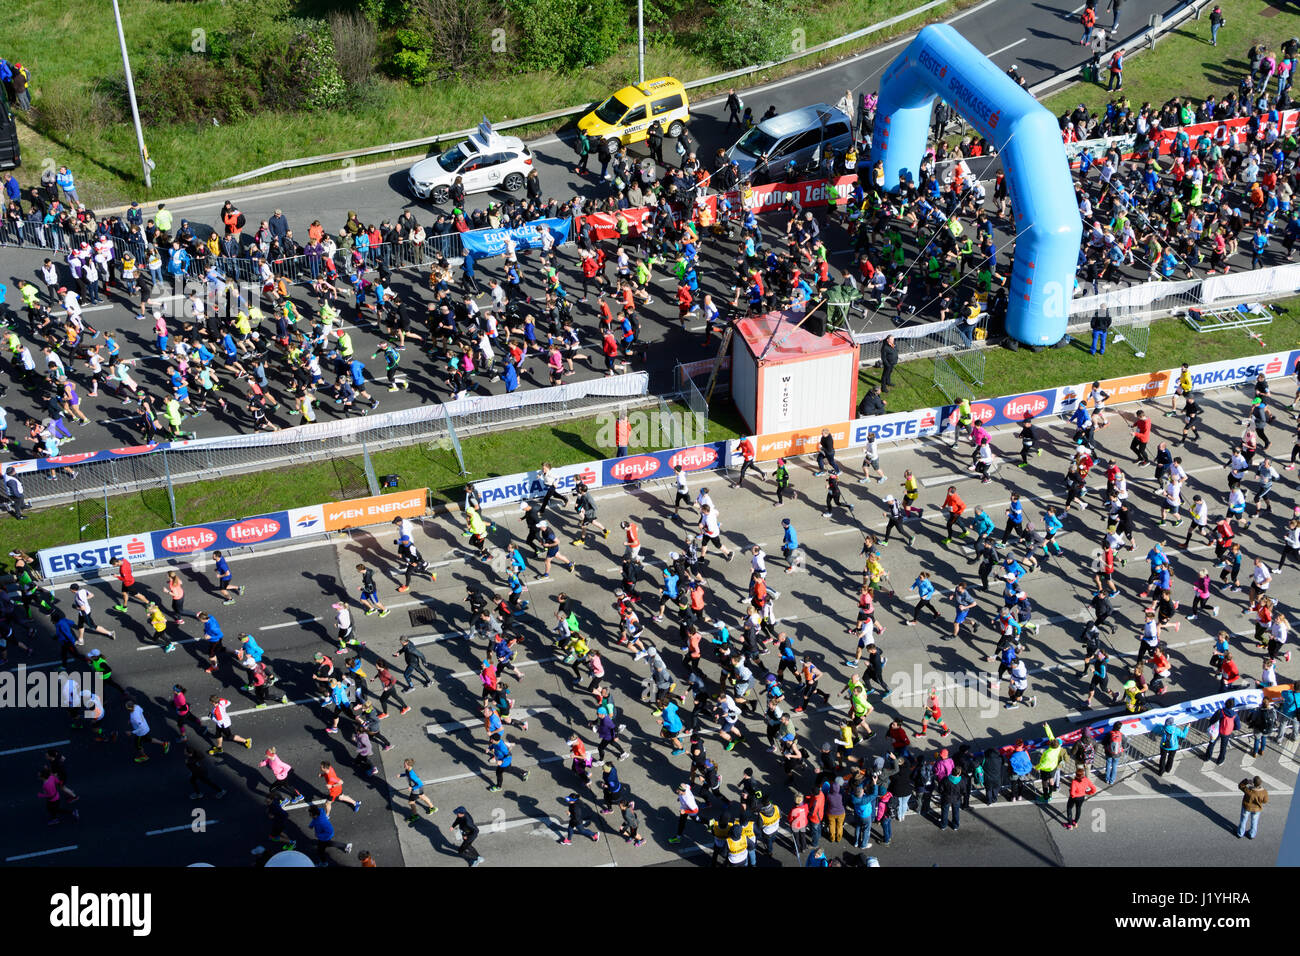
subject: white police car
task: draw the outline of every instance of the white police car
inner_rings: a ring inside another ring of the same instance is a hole
[[[449,198],[452,185],[459,175],[466,193],[482,192],[499,187],[515,193],[524,187],[526,177],[533,167],[532,153],[520,138],[497,135],[486,118],[468,139],[438,155],[421,160],[408,171],[408,182],[412,193],[419,199],[431,199],[436,203],[445,203]]]

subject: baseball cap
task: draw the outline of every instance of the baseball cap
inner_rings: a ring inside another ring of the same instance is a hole
[[[679,559],[679,554],[675,551],[669,553],[668,557],[670,561],[675,561]]]
[[[892,502],[896,501],[896,497],[891,494],[885,496],[884,501],[888,502]]]
[[[467,813],[466,807],[459,806],[452,811],[456,815],[463,815]]]
[[[94,649],[89,652],[89,657],[97,657],[101,655],[101,653],[98,649]]]

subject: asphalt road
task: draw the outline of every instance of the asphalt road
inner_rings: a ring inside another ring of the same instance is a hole
[[[235,701],[235,731],[253,737],[253,750],[229,749],[215,772],[232,791],[223,801],[201,800],[207,831],[194,833],[183,762],[177,751],[138,767],[124,742],[97,747],[53,711],[0,710],[1,811],[11,823],[6,862],[76,865],[113,862],[241,864],[265,837],[262,803],[268,775],[254,766],[265,746],[274,744],[310,784],[319,759],[332,758],[363,810],[336,809],[339,837],[371,851],[383,865],[462,865],[448,829],[456,805],[467,806],[484,831],[478,845],[488,865],[639,865],[708,863],[702,833],[680,848],[666,842],[675,830],[672,790],[686,776],[686,757],[671,758],[639,690],[647,666],[616,646],[611,598],[621,549],[599,540],[583,550],[572,547],[573,512],[557,504],[550,513],[579,569],[530,584],[531,609],[521,616],[524,680],[514,682],[517,707],[529,713],[530,729],[511,734],[517,764],[533,770],[526,784],[512,776],[501,793],[489,793],[476,674],[484,649],[466,636],[465,586],[502,580],[465,552],[459,528],[445,519],[428,519],[418,533],[420,548],[437,566],[439,579],[398,595],[389,529],[357,533],[350,541],[235,558],[235,576],[250,589],[233,607],[221,607],[212,594],[210,563],[183,566],[189,610],[215,613],[229,639],[243,630],[257,635],[293,703],[255,711],[227,670],[205,676],[189,643],[170,656],[144,645],[140,607],[123,616],[111,610],[107,582],[96,583],[98,618],[120,632],[116,641],[86,637],[106,654],[161,736],[173,739],[164,700],[173,682],[183,683],[199,703],[220,689]],[[823,686],[834,695],[844,686],[852,641],[841,629],[853,621],[861,526],[882,529],[880,502],[910,467],[922,482],[925,516],[909,525],[916,544],[893,540],[884,557],[898,596],[878,595],[892,696],[876,705],[870,724],[878,733],[895,717],[915,734],[925,693],[939,686],[952,737],[930,736],[921,749],[1041,737],[1046,722],[1059,732],[1104,712],[1081,709],[1086,688],[1077,638],[1091,592],[1090,557],[1101,533],[1096,508],[1069,514],[1061,541],[1066,550],[1024,580],[1042,630],[1025,642],[1035,708],[1012,709],[963,685],[983,686],[989,629],[951,641],[947,603],[937,602],[945,618],[906,627],[913,604],[906,585],[927,569],[944,595],[961,579],[979,586],[963,543],[945,544],[937,508],[948,483],[1000,522],[1010,491],[1019,491],[1034,521],[1048,501],[1061,502],[1067,425],[1044,420],[1048,451],[1023,470],[1004,464],[991,484],[980,484],[964,469],[968,451],[935,441],[884,449],[887,484],[845,485],[857,517],[822,518],[821,483],[802,461],[793,470],[798,499],[776,509],[768,481],[731,489],[722,475],[694,476],[691,489],[710,488],[736,561],[712,559],[706,573],[710,614],[735,625],[748,578],[747,549],[757,543],[767,551],[779,625],[823,671]],[[1247,764],[1237,749],[1222,768],[1185,753],[1171,778],[1134,767],[1086,807],[1083,827],[1069,833],[1060,828],[1062,805],[1003,804],[974,810],[955,835],[915,816],[900,824],[892,845],[871,848],[883,865],[1204,865],[1208,849],[1218,864],[1274,863],[1299,765],[1293,744]],[[322,713],[310,697],[307,661],[332,647],[331,602],[356,596],[359,559],[375,566],[391,616],[357,621],[367,660],[392,653],[401,634],[414,637],[431,661],[435,685],[406,694],[413,711],[381,724],[394,745],[374,782],[358,778],[343,740],[325,735]],[[593,750],[593,703],[557,660],[549,634],[559,591],[566,592],[593,644],[602,649],[631,757],[616,764],[641,809],[646,846],[632,848],[615,835],[617,817],[597,816],[603,839],[559,846],[560,798],[576,787],[594,809],[596,793],[578,783],[565,760],[567,736],[576,730]],[[1119,416],[1097,435],[1100,453],[1124,463],[1139,514],[1137,549],[1119,574],[1118,632],[1109,642],[1115,672],[1123,676],[1136,650],[1147,547],[1160,540],[1172,556],[1178,597],[1188,600],[1193,573],[1210,560],[1206,545],[1182,550],[1183,531],[1156,528],[1151,472],[1128,466],[1128,430]],[[1214,694],[1218,685],[1205,663],[1215,632],[1228,628],[1245,677],[1257,676],[1260,664],[1242,594],[1215,591],[1220,616],[1187,621],[1167,636],[1173,665],[1168,701]],[[671,488],[600,491],[599,519],[613,529],[625,514],[641,522],[647,569],[642,604],[653,607],[659,568],[687,531],[670,511]],[[1225,495],[1221,454],[1249,400],[1240,389],[1210,392],[1200,446],[1179,446],[1191,487],[1221,510]],[[746,743],[726,754],[708,722],[700,724],[729,796],[748,765],[784,811],[813,782],[809,770],[787,788],[757,724],[749,721]],[[69,754],[70,782],[81,795],[82,822],[47,828],[34,791],[41,750],[53,743]],[[1284,521],[1296,501],[1296,472],[1282,471],[1272,511],[1239,534],[1245,553],[1275,562]],[[1272,795],[1259,841],[1234,840],[1241,776],[1259,773]],[[394,789],[402,757],[414,757],[438,812],[408,827]],[[815,707],[797,721],[801,741],[814,753],[837,732],[837,712]],[[779,556],[780,518],[791,517],[808,555],[808,571],[786,576]],[[672,612],[663,623],[642,620],[680,681],[683,669]],[[494,549],[524,532],[513,508],[495,514]],[[1291,612],[1294,567],[1277,574],[1273,596]],[[42,635],[26,660],[47,670],[57,655]],[[1177,428],[1154,409],[1157,439],[1176,440]],[[1290,415],[1281,410],[1274,451],[1286,452]],[[1001,601],[997,591],[979,594],[982,622]],[[109,690],[110,724],[125,731],[125,715]],[[993,442],[1009,458],[1019,444],[1005,429]],[[161,569],[139,575],[147,592],[160,593]],[[884,752],[882,734],[857,749],[863,758]],[[1284,408],[1294,392],[1279,382],[1273,399]],[[856,454],[840,456],[851,478],[859,474]],[[775,859],[794,863],[786,833]],[[1295,679],[1297,663],[1278,664],[1284,682]],[[707,651],[703,673],[711,680],[718,670]]]
[[[353,209],[367,222],[397,215],[400,210],[414,208],[421,219],[431,224],[433,208],[411,198],[405,186],[407,163],[348,172],[349,176],[319,176],[306,183],[276,184],[231,191],[252,226],[280,208],[300,235],[314,218],[336,229]],[[1016,62],[1030,85],[1084,59],[1075,21],[1066,19],[1072,8],[1050,4],[990,0],[951,18],[964,35],[1002,67]],[[907,41],[902,39],[828,67],[742,92],[759,113],[770,103],[783,111],[821,100],[836,101],[845,89],[876,89],[876,78]],[[652,392],[673,390],[673,364],[713,357],[718,343],[703,344],[701,319],[678,322],[674,279],[658,277],[650,287],[656,302],[641,311]],[[127,356],[141,356],[139,381],[160,394],[167,391],[165,362],[153,356],[153,328],[114,294],[86,316],[100,331],[116,331]],[[74,429],[73,453],[135,443],[139,438],[133,412],[109,396],[85,399],[93,425]],[[554,196],[597,195],[601,185],[573,175],[573,151],[554,135],[533,142],[542,170],[544,192]],[[411,391],[379,395],[383,411],[447,399],[439,365],[412,346],[403,357],[403,370],[411,380]],[[710,292],[725,314],[732,295],[730,276],[732,249],[709,241],[702,255],[701,292]],[[696,104],[692,128],[706,157],[735,138],[727,131],[721,98]],[[575,307],[576,325],[585,347],[573,377],[580,379],[602,375],[594,298]],[[227,412],[215,408],[184,426],[201,437],[247,431],[250,424],[240,399]],[[0,275],[13,291],[26,278],[38,279],[44,251],[0,248]],[[44,398],[15,387],[3,398],[14,433],[28,416],[46,417]],[[409,271],[397,275],[395,289],[417,317],[431,298],[422,276]],[[380,340],[369,320],[344,306],[345,319],[355,324],[356,353],[369,360]],[[836,273],[849,265],[849,237],[839,225],[828,224],[824,231]],[[202,226],[216,222],[220,202],[168,204],[175,214]],[[879,330],[912,321],[891,309],[853,318],[854,330]],[[1124,8],[1123,34],[1135,31],[1161,4],[1145,0],[1131,0]],[[549,380],[542,358],[528,359],[520,374],[522,388],[544,386]],[[572,295],[581,288],[576,256],[566,260],[560,276]],[[300,286],[292,296],[302,315],[315,315],[315,304]],[[487,261],[478,266],[479,283],[501,276],[500,262]],[[504,384],[477,377],[473,394],[504,392]],[[269,415],[277,426],[298,424],[298,415],[284,410]],[[785,220],[764,216],[764,229],[784,231]],[[368,361],[369,376],[382,380],[382,361]],[[527,292],[539,296],[541,287],[529,274]],[[184,297],[176,296],[165,304],[180,312]],[[336,413],[327,401],[319,411],[324,420]],[[1127,270],[1130,280],[1143,281],[1143,270]],[[1000,231],[995,241],[1003,248],[1009,237]],[[85,397],[89,386],[81,379],[80,390]],[[976,164],[977,175],[992,176]]]

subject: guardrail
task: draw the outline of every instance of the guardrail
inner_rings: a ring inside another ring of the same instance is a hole
[[[470,136],[477,126],[427,137],[277,162],[221,180],[217,185],[233,185],[283,170],[388,153],[394,153]],[[890,18],[806,49],[780,59],[686,82],[682,85],[689,90],[745,76],[804,58],[862,38],[947,4],[952,0],[930,0],[920,6]],[[542,123],[585,112],[593,106],[588,103],[521,118],[493,122],[493,128],[497,131]]]

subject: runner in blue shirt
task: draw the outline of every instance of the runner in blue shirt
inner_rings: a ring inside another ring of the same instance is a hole
[[[329,848],[341,849],[345,853],[351,853],[353,843],[341,844],[333,839],[335,835],[335,829],[329,818],[324,814],[319,806],[311,806],[309,826],[316,838],[317,866],[322,867],[329,864],[326,852]]]
[[[218,550],[213,552],[215,567],[219,581],[218,593],[223,599],[223,604],[230,605],[235,604],[235,599],[232,595],[232,590],[241,596],[245,591],[245,587],[241,585],[236,588],[231,588],[232,573],[228,563],[222,552]]]
[[[216,669],[218,661],[218,655],[224,651],[222,643],[223,633],[217,620],[206,612],[199,612],[197,618],[203,625],[203,640],[208,643],[206,653],[208,665],[205,669],[205,673],[213,673]]]
[[[424,783],[421,777],[414,771],[414,761],[410,758],[406,758],[403,762],[403,770],[400,776],[406,778],[408,786],[407,800],[410,812],[406,819],[408,823],[413,826],[418,820],[417,805],[423,805],[427,816],[437,812],[437,808],[424,793]]]
[[[670,600],[674,601],[678,600],[678,586],[679,576],[673,573],[672,568],[666,566],[663,570],[664,581],[661,596],[661,604],[658,612],[654,618],[656,622],[663,620],[665,610]]]
[[[493,759],[495,766],[496,783],[488,788],[489,792],[498,792],[502,789],[505,770],[511,767],[513,762],[510,748],[503,736],[499,733],[494,733],[491,738],[488,754]],[[530,771],[525,769],[520,771],[522,780],[527,781]]]
[[[1007,511],[1007,520],[1001,542],[1004,546],[1008,541],[1013,530],[1022,537],[1024,536],[1024,512],[1017,493],[1013,493]]]

